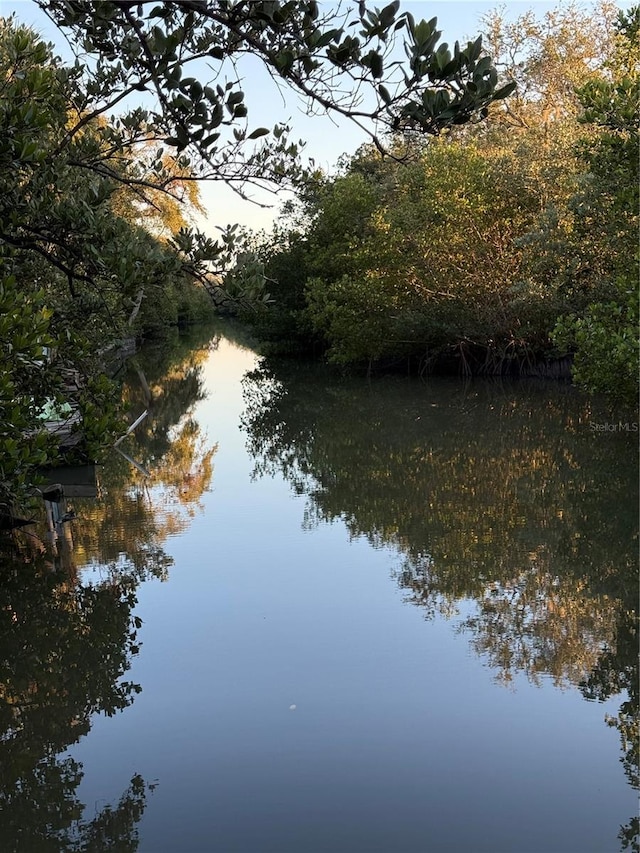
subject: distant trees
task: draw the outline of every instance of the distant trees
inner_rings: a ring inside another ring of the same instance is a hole
[[[300,331],[328,350],[329,359],[342,365],[411,358],[420,365],[454,356],[464,369],[496,372],[568,352],[575,353],[575,379],[590,390],[609,394],[613,401],[634,402],[637,385],[637,295],[638,159],[638,8],[617,19],[614,6],[603,2],[596,15],[567,6],[538,19],[530,12],[508,24],[498,11],[485,19],[487,41],[503,80],[516,80],[519,88],[512,98],[490,105],[485,123],[456,128],[438,140],[389,143],[395,159],[366,146],[346,164],[342,173],[302,192],[290,231],[281,228],[262,248],[275,304],[259,320],[264,335],[294,341]]]
[[[543,207],[526,159],[507,149],[489,148],[474,141],[443,140],[427,145],[409,164],[385,163],[381,176],[359,177],[372,153],[366,152],[351,164],[354,176],[378,186],[377,204],[359,233],[352,233],[345,222],[335,221],[335,233],[351,236],[343,257],[338,249],[332,265],[314,264],[314,276],[307,281],[308,312],[315,330],[329,342],[331,359],[343,363],[411,356],[426,362],[448,353],[457,353],[463,360],[487,362],[487,369],[500,369],[504,362],[544,343],[545,322],[538,319],[542,309],[537,300],[523,298],[516,285],[521,275],[522,256],[514,242],[532,227]],[[309,236],[309,246],[313,253],[324,230],[322,225]],[[346,264],[333,280],[330,276],[344,256]],[[323,246],[325,252],[340,244],[330,238]],[[333,194],[344,190],[342,178],[337,180]],[[326,206],[319,214],[319,220],[328,216]]]

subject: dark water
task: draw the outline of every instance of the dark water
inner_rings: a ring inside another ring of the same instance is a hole
[[[149,418],[120,447],[150,473],[146,478],[115,452],[99,475],[99,499],[74,501],[77,514],[53,559],[32,535],[1,565],[0,604],[0,849],[14,851],[174,851],[178,853],[454,853],[605,853],[634,848],[637,810],[637,472],[635,435],[563,386],[342,378],[309,367],[259,367],[252,350],[220,335],[142,353],[131,367],[126,392],[133,415],[149,407]]]

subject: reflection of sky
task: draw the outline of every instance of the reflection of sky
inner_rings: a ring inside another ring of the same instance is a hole
[[[146,582],[138,590],[142,648],[127,676],[143,686],[131,709],[110,719],[95,718],[91,734],[72,750],[86,772],[79,798],[91,805],[113,799],[136,771],[148,781],[159,780],[141,824],[141,853],[224,851],[228,853],[423,853],[498,852],[600,853],[616,849],[615,835],[636,805],[620,766],[618,735],[604,724],[605,713],[617,713],[619,697],[604,703],[586,702],[575,689],[556,690],[547,678],[537,688],[517,673],[509,690],[495,685],[495,672],[471,651],[467,636],[457,633],[454,626],[473,613],[471,602],[461,601],[456,618],[426,620],[421,609],[407,603],[393,576],[398,557],[390,548],[373,549],[362,536],[350,540],[341,520],[303,530],[305,496],[297,497],[279,476],[251,481],[252,459],[247,455],[239,422],[244,407],[239,379],[254,365],[253,353],[223,340],[203,370],[208,393],[193,414],[218,447],[212,490],[204,496],[205,514],[194,519],[186,535],[171,539],[167,546],[174,561],[167,583]]]
[[[304,107],[296,97],[279,90],[258,61],[246,56],[239,64],[249,111],[249,128],[264,126],[271,128],[278,121],[292,124],[292,141],[306,140],[306,154],[325,170],[331,169],[343,153],[353,153],[367,138],[364,132],[346,119],[333,120],[321,115],[310,117],[305,114]],[[265,191],[251,190],[250,196],[261,203],[271,205],[266,210],[242,199],[228,187],[217,183],[209,183],[202,186],[202,200],[207,213],[199,225],[214,236],[216,225],[222,226],[236,222],[252,227],[269,227],[280,201]],[[437,17],[444,40],[453,43],[456,39],[462,42],[477,35],[482,16],[500,4],[486,0],[453,0],[429,2],[410,0],[402,3],[400,11],[407,10],[417,19]],[[58,51],[65,59],[70,56],[68,48],[59,32],[32,1],[0,0],[0,14],[8,15],[15,11],[19,19],[34,26],[47,40],[54,42]],[[512,1],[502,7],[507,17],[514,17],[532,8],[539,16],[556,7],[559,3],[546,0],[516,2]],[[202,73],[208,81],[209,71],[203,66]],[[621,7],[626,7],[625,2],[618,2]],[[385,3],[374,3],[380,7]]]

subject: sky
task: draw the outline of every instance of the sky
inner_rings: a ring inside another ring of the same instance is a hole
[[[330,171],[343,153],[352,154],[367,138],[363,131],[344,118],[338,123],[326,116],[318,115],[311,117],[305,114],[304,106],[295,96],[283,94],[256,64],[249,61],[244,68],[244,87],[250,120],[249,129],[261,126],[272,127],[277,122],[287,122],[292,128],[292,140],[305,140],[305,152],[323,171]],[[512,0],[505,2],[482,0],[403,0],[399,11],[410,11],[416,19],[437,17],[443,40],[451,44],[457,40],[464,43],[480,33],[482,16],[500,7],[508,17],[514,18],[530,9],[540,16],[566,2],[550,2],[546,0]],[[236,223],[253,228],[269,228],[278,214],[281,198],[265,192],[249,191],[257,201],[270,206],[265,208],[243,200],[229,188],[219,183],[201,183],[201,196],[206,215],[199,218],[198,226],[215,237],[216,227]],[[63,59],[72,57],[63,37],[32,0],[0,0],[0,16],[15,14],[19,20],[34,27],[45,40],[52,42]],[[369,4],[383,7],[387,3],[374,1]],[[583,3],[587,8],[593,4]]]

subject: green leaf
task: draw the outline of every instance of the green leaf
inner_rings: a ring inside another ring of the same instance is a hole
[[[477,60],[481,53],[482,49],[482,36],[479,36],[473,43],[469,42],[469,45],[467,51],[469,55],[469,59],[473,61]]]
[[[342,31],[338,29],[334,29],[326,32],[321,35],[313,45],[314,49],[320,49],[328,46],[331,42],[336,41],[341,37]]]
[[[393,0],[395,1],[383,8],[379,14],[379,20],[382,27],[387,29],[395,19],[395,17],[400,5],[399,0]]]
[[[495,100],[503,99],[507,97],[513,93],[517,88],[517,83],[513,81],[495,91],[493,96]]]
[[[384,101],[387,105],[391,104],[392,100],[391,96],[387,88],[382,84],[378,84],[378,91],[380,95]]]
[[[370,64],[372,75],[376,80],[382,77],[383,71],[383,60],[381,55],[375,51],[370,54]]]
[[[228,106],[232,106],[238,104],[244,100],[244,94],[241,90],[237,90],[230,93],[227,98],[226,102]]]

